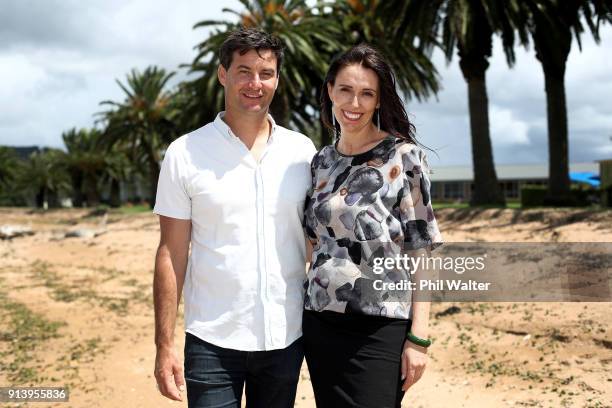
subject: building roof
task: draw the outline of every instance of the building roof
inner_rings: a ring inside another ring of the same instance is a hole
[[[39,147],[37,146],[0,146],[0,147],[4,147],[14,151],[16,155],[19,159],[25,160],[29,158],[29,157],[32,153],[40,151]]]
[[[498,180],[502,181],[517,180],[544,180],[548,179],[548,163],[541,164],[528,164],[506,165],[499,165],[495,166]],[[443,166],[432,168],[431,180],[435,182],[442,181],[473,181],[473,173],[472,166]],[[599,165],[595,162],[591,163],[570,163],[569,168],[570,172],[587,172],[599,174]]]

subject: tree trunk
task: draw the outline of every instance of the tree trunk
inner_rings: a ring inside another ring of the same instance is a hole
[[[547,103],[548,146],[549,158],[549,181],[548,185],[549,201],[560,203],[566,202],[569,198],[570,186],[568,157],[569,153],[568,144],[568,131],[566,99],[564,85],[564,79],[566,68],[566,63],[571,47],[572,35],[567,27],[556,25],[551,25],[548,19],[537,14],[533,37],[536,53],[536,57],[541,63],[544,72]]]
[[[488,63],[484,57],[470,59],[464,55],[459,62],[468,87],[471,138],[474,181],[474,188],[469,205],[475,206],[482,205],[505,205],[505,199],[498,182],[494,164],[492,148],[489,130],[488,101],[485,76]]]
[[[42,189],[41,187],[35,197],[35,203],[37,208],[44,208],[45,198],[45,188],[43,187]]]
[[[274,119],[277,124],[284,127],[289,127],[290,118],[289,103],[287,94],[281,82],[271,103],[270,108],[270,113]]]
[[[561,201],[569,196],[570,192],[569,166],[568,159],[568,131],[566,101],[564,85],[564,78],[559,78],[545,73],[545,82],[547,102],[548,139],[549,161],[549,181],[548,186],[549,194],[552,199],[560,199]]]
[[[118,179],[113,178],[111,179],[110,190],[110,205],[111,207],[116,208],[120,207],[121,203],[120,192],[120,183]]]
[[[149,202],[150,208],[154,208],[156,197],[158,181],[160,170],[160,166],[158,162],[154,160],[149,160],[149,177],[150,189]]]
[[[87,207],[94,207],[100,204],[100,195],[98,191],[97,184],[97,180],[95,176],[89,176],[85,178],[86,193]]]
[[[82,183],[83,177],[81,172],[76,170],[71,173],[72,188],[73,190],[72,198],[73,202],[72,204],[74,208],[79,208],[83,206],[84,197],[82,189]]]

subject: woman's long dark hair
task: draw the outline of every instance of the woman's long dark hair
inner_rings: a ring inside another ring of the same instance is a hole
[[[385,131],[399,138],[403,138],[412,143],[416,144],[415,127],[409,120],[403,103],[397,92],[395,76],[390,66],[376,49],[367,44],[361,44],[353,47],[333,60],[327,73],[321,92],[321,118],[324,125],[331,130],[335,130],[332,121],[332,103],[328,92],[327,83],[334,85],[337,74],[343,68],[351,65],[358,64],[375,72],[379,81],[380,129]],[[340,130],[337,122],[335,131],[339,134]],[[372,120],[376,124],[376,114]]]

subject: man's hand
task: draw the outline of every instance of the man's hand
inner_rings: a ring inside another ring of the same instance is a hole
[[[427,354],[427,348],[414,344],[407,340],[406,340],[404,344],[401,360],[401,370],[403,383],[402,390],[406,391],[422,377],[428,360]]]
[[[158,346],[156,355],[155,368],[154,374],[156,379],[159,390],[165,397],[178,401],[182,401],[181,393],[185,388],[185,382],[183,373],[183,369],[180,363],[173,347]]]

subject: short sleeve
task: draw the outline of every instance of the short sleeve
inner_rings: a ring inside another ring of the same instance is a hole
[[[307,139],[306,145],[304,150],[305,156],[306,160],[307,159],[308,163],[312,163],[313,157],[317,154],[317,150],[314,144],[311,139]]]
[[[312,146],[314,150],[310,158],[310,184],[306,194],[304,205],[304,210],[303,214],[302,225],[306,233],[309,238],[314,238],[314,232],[312,228],[313,219],[307,217],[311,216],[310,212],[310,208],[312,204],[312,197],[314,193],[314,189],[316,181],[316,177],[315,166],[317,162],[316,158],[318,154],[313,144]]]
[[[186,189],[184,176],[186,171],[185,164],[179,154],[176,144],[172,143],[168,148],[164,157],[159,177],[155,205],[153,211],[156,214],[179,219],[191,219],[191,199]]]
[[[430,193],[431,185],[429,174],[429,168],[425,154],[418,146],[406,144],[400,149],[403,171],[403,185],[399,211],[404,239],[403,250],[412,250],[426,248],[432,250],[442,245],[442,237],[433,210]]]

